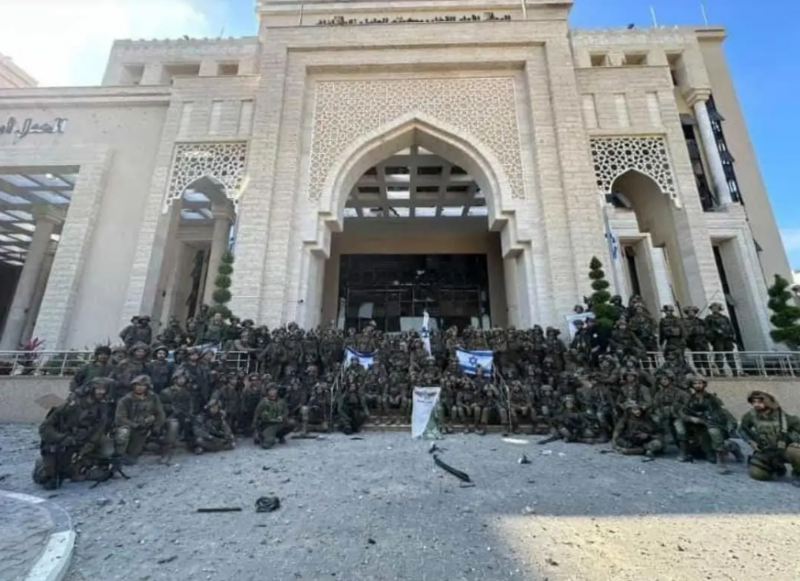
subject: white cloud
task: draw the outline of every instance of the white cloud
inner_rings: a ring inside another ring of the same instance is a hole
[[[37,79],[42,86],[82,86],[100,84],[113,40],[118,39],[151,39],[178,38],[186,34],[195,37],[213,36],[212,26],[201,7],[201,0],[0,0],[0,52],[14,59],[15,63]]]

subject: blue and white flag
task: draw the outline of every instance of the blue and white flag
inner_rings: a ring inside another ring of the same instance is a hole
[[[200,353],[204,353],[207,351],[211,351],[215,353],[219,352],[221,349],[221,343],[208,343],[200,345],[196,345],[190,348],[198,350]],[[174,362],[175,349],[168,352],[167,361]]]
[[[420,335],[422,339],[425,349],[429,355],[432,354],[431,348],[430,333],[430,319],[429,314],[426,309],[424,312],[422,327],[420,331]]]
[[[458,348],[456,354],[459,366],[466,373],[472,375],[476,374],[476,369],[479,365],[486,373],[491,373],[493,366],[493,352],[488,350],[475,351],[471,351]]]
[[[607,241],[609,252],[612,262],[616,262],[619,255],[619,241],[612,229],[607,214],[604,209],[604,214],[605,236]]]
[[[363,368],[370,368],[374,360],[374,353],[362,353],[350,348],[346,348],[344,355],[344,368],[348,367],[353,361],[357,361]]]

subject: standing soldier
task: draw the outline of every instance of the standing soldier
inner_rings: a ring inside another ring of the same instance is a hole
[[[100,377],[107,378],[113,370],[113,366],[109,361],[111,354],[111,350],[109,346],[102,345],[95,348],[93,360],[87,363],[77,370],[70,383],[70,391],[74,393],[95,378]]]
[[[686,336],[684,327],[681,320],[675,315],[674,308],[670,305],[666,305],[661,309],[664,314],[659,323],[659,343],[666,352],[667,349],[678,350],[682,355],[686,348]]]
[[[736,364],[733,354],[735,335],[733,326],[729,318],[723,314],[723,307],[720,303],[716,302],[709,306],[711,313],[704,320],[707,332],[707,336],[712,348],[715,353],[715,363],[721,375],[725,375],[723,359],[726,359],[734,377],[738,375]]]
[[[740,430],[753,449],[753,454],[749,459],[748,472],[751,478],[758,480],[770,480],[776,476],[783,476],[786,472],[786,462],[792,466],[793,485],[800,486],[800,417],[785,413],[772,395],[761,391],[752,391],[747,398],[752,408],[743,417],[740,424]]]
[[[685,317],[683,320],[685,331],[687,348],[690,350],[693,365],[701,375],[710,376],[711,373],[707,353],[709,347],[706,326],[703,320],[698,317],[699,309],[693,306],[688,306],[683,309]]]
[[[154,391],[157,395],[170,385],[175,368],[174,363],[168,360],[168,350],[166,346],[162,345],[157,345],[153,351],[153,359],[149,362],[150,374],[153,384]]]

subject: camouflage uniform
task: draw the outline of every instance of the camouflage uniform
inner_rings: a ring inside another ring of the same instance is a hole
[[[162,446],[162,455],[170,454],[178,435],[175,424],[170,424],[164,434],[160,433],[165,426],[166,416],[159,397],[152,392],[152,384],[148,376],[139,376],[132,381],[133,391],[119,400],[116,407],[114,444],[117,454],[124,455],[126,463],[135,463],[142,452],[149,438],[157,438]]]
[[[147,360],[147,356],[150,350],[149,346],[140,342],[131,346],[128,350],[127,357],[115,367],[110,376],[115,382],[115,388],[110,395],[110,399],[115,403],[130,391],[133,379],[142,375],[150,376],[151,371],[150,366]]]
[[[167,360],[168,350],[166,346],[160,345],[153,348],[153,354],[154,358],[149,363],[149,369],[154,391],[157,395],[164,389],[170,385],[175,369],[174,363]]]
[[[772,395],[761,391],[752,391],[748,397],[748,402],[754,407],[743,416],[740,425],[741,434],[749,440],[753,453],[748,462],[748,472],[751,478],[758,480],[770,480],[776,476],[783,476],[786,471],[786,462],[792,466],[793,485],[800,486],[800,417],[785,413]]]
[[[180,346],[186,344],[184,339],[185,335],[184,332],[177,317],[174,316],[170,317],[168,325],[160,335],[156,338],[169,349],[172,350],[176,349]]]
[[[75,393],[80,392],[82,387],[98,377],[105,378],[109,377],[113,370],[113,366],[109,361],[111,354],[111,349],[106,346],[99,346],[95,349],[93,360],[79,368],[73,377],[70,382],[70,392]]]
[[[703,450],[708,460],[717,463],[723,472],[728,454],[731,449],[727,441],[731,433],[736,427],[736,421],[718,397],[706,390],[707,383],[704,378],[697,376],[689,379],[691,394],[681,412],[681,416],[687,428],[687,435],[689,439],[696,438]]]
[[[176,439],[188,440],[191,435],[191,424],[196,411],[193,407],[193,401],[188,388],[188,378],[180,372],[173,375],[173,384],[159,394],[168,427],[178,435]]]
[[[710,367],[706,353],[709,349],[707,333],[707,329],[704,321],[697,316],[699,311],[697,307],[689,306],[684,309],[685,318],[683,320],[686,337],[686,342],[687,346],[690,351],[693,363],[695,367],[701,375],[710,375]]]
[[[654,420],[650,418],[646,410],[636,401],[630,401],[625,403],[625,412],[615,427],[614,434],[612,440],[615,449],[623,455],[646,455],[651,457],[664,451],[664,445],[660,427]]]
[[[194,417],[192,428],[192,432],[194,440],[194,453],[199,454],[206,452],[216,452],[233,449],[235,445],[235,439],[232,431],[225,419],[224,413],[216,401],[210,400],[203,410]]]
[[[62,405],[51,409],[38,430],[41,438],[40,449],[41,456],[36,462],[33,473],[33,481],[49,490],[57,488],[65,477],[75,480],[84,479],[86,472],[101,459],[112,455],[106,436],[108,408],[105,398],[113,383],[105,378],[95,378],[87,384],[83,394],[70,399]]]
[[[687,393],[675,385],[673,374],[667,370],[661,369],[656,372],[656,387],[651,408],[651,417],[661,428],[662,432],[671,434],[679,449],[678,461],[684,462],[689,460],[687,442],[687,432],[685,424],[681,416],[681,411],[687,403],[688,397]]]
[[[285,443],[284,438],[294,429],[295,425],[289,417],[289,410],[285,401],[278,398],[277,390],[271,388],[255,410],[253,423],[254,441],[264,449],[270,449],[277,443]]]
[[[723,306],[719,303],[712,303],[709,307],[711,313],[705,318],[704,322],[707,333],[707,337],[715,354],[715,363],[721,374],[725,375],[723,359],[726,359],[733,375],[737,377],[738,373],[736,363],[732,352],[734,348],[735,333],[731,321],[727,316],[723,314]]]
[[[681,320],[674,313],[674,308],[669,305],[665,305],[662,310],[664,315],[659,324],[659,341],[665,351],[669,349],[676,350],[683,354],[686,348],[686,338],[685,329]]]
[[[369,417],[369,411],[366,401],[354,383],[349,383],[346,389],[339,397],[337,406],[339,427],[343,433],[348,435],[358,433]]]

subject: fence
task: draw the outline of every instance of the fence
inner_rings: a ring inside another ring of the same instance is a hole
[[[733,365],[738,375],[749,377],[800,377],[800,352],[763,352],[735,351],[733,352],[699,352],[687,353],[686,360],[697,372],[709,367],[714,375],[726,374],[730,376]],[[93,353],[89,351],[39,351],[35,352],[19,351],[0,351],[0,375],[69,376],[74,375],[80,367],[91,360]],[[229,351],[222,354],[227,368],[231,370],[242,369],[248,371],[255,370],[254,362],[248,352]],[[664,362],[664,353],[649,353],[648,359],[651,365],[661,366]]]

